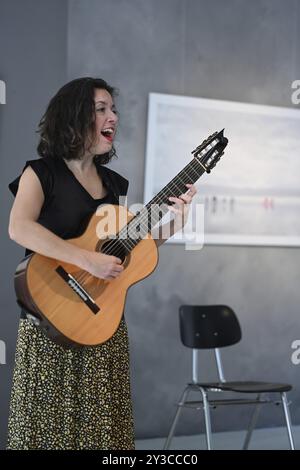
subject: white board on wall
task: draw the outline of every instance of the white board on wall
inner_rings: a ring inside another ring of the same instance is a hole
[[[225,154],[210,175],[203,175],[196,185],[198,189],[197,202],[204,203],[204,243],[211,244],[300,246],[300,110],[296,109],[164,94],[150,93],[149,98],[144,197],[145,204],[182,169],[192,158],[191,151],[213,132],[225,128],[225,135],[229,140]],[[174,241],[184,242],[185,238]]]

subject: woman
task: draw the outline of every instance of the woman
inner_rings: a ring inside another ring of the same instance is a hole
[[[26,248],[26,254],[36,252],[77,266],[95,276],[104,279],[114,279],[124,270],[120,258],[90,251],[76,247],[67,241],[81,233],[88,219],[101,203],[119,204],[118,197],[127,195],[128,181],[120,175],[104,166],[115,153],[113,145],[118,119],[114,103],[115,90],[103,80],[88,78],[75,79],[62,87],[52,99],[39,125],[40,141],[37,148],[41,159],[27,161],[21,175],[8,186],[16,197],[10,215],[9,232],[11,239]],[[71,349],[58,345],[51,340],[26,317],[26,312],[22,311],[17,343],[9,422],[8,449],[134,449],[134,434],[130,388],[128,336],[124,317],[112,338],[100,346]],[[175,215],[170,234],[177,230],[176,221],[181,221],[195,192],[195,188],[189,184],[189,193],[177,198],[170,198]],[[156,242],[158,246],[165,240],[157,238]]]

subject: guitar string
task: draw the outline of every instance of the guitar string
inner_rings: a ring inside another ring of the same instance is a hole
[[[188,164],[188,168],[186,167],[168,184],[166,189],[162,190],[163,192],[161,196],[158,195],[152,200],[157,199],[156,203],[163,203],[165,198],[167,194],[171,189],[171,194],[174,194],[174,188],[181,192],[181,190],[176,183],[179,178],[178,184],[185,185],[192,177],[190,170],[197,176],[196,181],[200,177],[202,173],[199,174],[192,166],[192,165],[196,159],[196,157]],[[141,239],[133,240],[129,237],[132,237],[133,233],[130,226],[130,222],[126,226],[122,228],[118,234],[119,238],[122,231],[124,232],[124,228],[128,233],[129,239],[125,239],[128,244],[125,243],[125,248],[123,243],[119,239],[115,240],[110,240],[104,254],[111,254],[111,253],[115,256],[120,256],[124,251],[128,250],[128,248],[132,249]],[[145,223],[149,224],[148,210],[143,212],[131,220],[133,221],[141,215],[143,216],[137,221],[137,225],[142,225]],[[95,277],[93,275],[87,272],[84,272],[74,278],[81,283],[91,277]],[[145,234],[149,233],[149,228],[147,229],[144,228]],[[117,245],[118,250],[114,252],[112,251]],[[147,208],[148,204],[142,209]],[[181,180],[179,176],[183,176]]]
[[[119,238],[116,240],[110,240],[107,244],[109,245],[103,253],[106,254],[112,254],[117,257],[123,253],[121,252],[128,250],[128,248],[132,249],[135,245],[137,240],[132,239],[133,232],[130,227],[130,223],[137,218],[142,214],[141,220],[137,220],[136,224],[141,226],[145,223],[149,224],[148,211],[142,212],[132,219],[126,226],[122,228],[118,234],[118,237],[122,236],[125,230],[128,234],[128,238],[123,241],[127,240],[123,245]],[[88,277],[93,277],[90,273],[84,272],[82,274],[75,277],[76,281],[81,282]],[[185,168],[179,173],[183,173],[183,176],[189,179],[179,181],[179,184],[184,184],[190,181],[190,175],[186,173]],[[168,185],[168,190],[176,189],[180,192],[180,188],[172,181]],[[162,198],[154,203],[164,203]],[[201,176],[194,170],[192,171],[197,175],[197,179]],[[113,251],[116,246],[118,247],[118,251]],[[167,197],[167,192],[165,191],[163,196]],[[149,203],[143,208],[145,209]],[[146,233],[150,233],[148,229]],[[138,242],[141,241],[139,237]],[[178,174],[176,178],[180,176]],[[129,246],[127,246],[126,242],[127,242]],[[194,160],[190,162],[193,163]],[[133,245],[130,244],[133,243]]]
[[[149,220],[147,208],[148,204],[144,208],[144,213],[143,211],[132,219],[126,226],[122,228],[118,234],[119,238],[122,231],[126,230],[128,234],[129,238],[125,239],[128,244],[120,242],[120,238],[108,241],[108,247],[104,253],[105,254],[112,254],[115,256],[122,256],[125,252],[134,248],[141,238],[133,240],[131,237],[134,232],[130,231],[132,222],[135,221],[137,227],[147,223],[148,227],[145,231],[145,236],[149,231]],[[190,168],[197,177],[196,181],[203,173],[202,171],[199,175],[192,167],[192,166],[195,161],[202,166],[200,167],[204,170],[202,165],[198,160],[199,153],[174,179],[160,192],[162,192],[161,196],[157,195],[152,201],[156,199],[155,203],[163,203],[168,191],[176,189],[181,193],[181,188],[178,187],[176,183],[179,178],[178,184],[186,184],[193,175],[190,175]],[[81,283],[91,277],[96,277],[87,272],[84,272],[74,279]],[[117,245],[118,250],[114,252],[112,251]],[[189,180],[183,181],[187,175],[188,179]],[[140,216],[142,216],[140,220],[135,220]],[[182,180],[179,176],[183,176]],[[172,191],[171,194],[175,194]]]
[[[147,227],[144,227],[145,235],[150,232],[154,225],[149,230],[149,202],[143,209],[143,211],[137,215],[134,219],[121,229],[119,233],[118,232],[119,238],[116,240],[111,240],[109,244],[108,248],[113,248],[117,245],[121,245],[119,251],[115,252],[115,256],[125,250],[132,249],[142,238],[133,238],[132,235],[131,225],[134,224],[134,228],[142,225],[147,222]],[[185,185],[188,181],[191,183],[191,179],[195,178],[193,182],[197,180],[202,175],[203,171],[199,174],[193,167],[191,164],[194,163],[194,160],[182,170],[176,178],[169,183],[167,188],[168,192],[164,189],[161,196],[158,195],[151,201],[154,206],[157,203],[165,203],[164,199],[168,194],[174,194],[174,188],[178,190],[178,197],[183,190]],[[120,236],[123,236],[123,234],[128,234],[130,238],[127,238],[125,243],[120,242]],[[183,188],[181,188],[175,183],[179,177],[179,183]],[[192,176],[191,169],[196,176],[196,178]],[[201,163],[201,169],[206,170]],[[106,254],[111,252],[106,249]],[[182,178],[180,181],[179,175],[180,177],[182,173]],[[159,221],[158,219],[155,223],[155,226]],[[159,215],[159,219],[161,218]]]
[[[134,228],[140,227],[147,223],[147,228],[142,228],[145,232],[145,236],[149,231],[149,220],[148,203],[139,214],[134,217],[131,221],[122,228],[118,234],[118,238],[107,242],[106,250],[103,254],[112,254],[117,257],[124,255],[124,251],[132,250],[142,238],[132,239],[133,233],[130,226],[135,223]],[[181,188],[176,185],[178,179],[178,185],[185,185],[191,178],[190,170],[197,175],[197,180],[203,173],[198,174],[196,170],[193,167],[194,161],[201,165],[202,169],[205,170],[202,164],[197,159],[202,156],[203,148],[186,167],[175,177],[171,181],[161,192],[161,196],[157,195],[152,199],[152,204],[157,204],[165,203],[164,200],[167,196],[168,192],[175,189],[181,192]],[[96,277],[87,272],[84,272],[75,278],[79,283],[91,277]],[[120,235],[126,230],[128,237],[124,243],[121,242]],[[213,145],[209,144],[206,147],[206,154],[213,149]],[[118,247],[117,251],[113,251],[116,246]],[[217,138],[215,148],[219,141]],[[187,176],[189,180],[183,180]],[[161,218],[160,216],[158,221],[155,225],[158,223]],[[184,178],[180,179],[181,175]],[[156,198],[158,200],[153,202]],[[139,218],[140,216],[140,220],[135,220]]]
[[[168,185],[150,201],[153,204],[157,203],[161,204],[167,195],[167,190],[176,188],[179,192],[178,197],[183,190],[176,185],[177,179],[179,179],[179,184],[183,184],[180,178],[181,175],[187,175],[188,179],[193,176],[188,173],[191,169],[196,176],[195,182],[200,177],[203,172],[202,170],[199,175],[193,168],[194,161],[201,165],[201,169],[206,170],[198,160],[198,158],[203,158],[204,154],[209,152],[214,153],[220,141],[216,137],[218,133],[216,132],[202,142],[202,144],[197,149],[197,155],[194,150],[194,157],[192,161],[184,167],[178,175],[174,177]],[[122,253],[122,251],[134,248],[136,244],[135,240],[133,241],[131,236],[132,232],[130,234],[131,225],[135,223],[139,225],[149,221],[148,210],[149,202],[143,209],[143,211],[137,215],[119,231],[117,239],[111,240],[106,244],[110,245],[106,249],[112,249],[116,246],[120,245],[120,250],[114,253],[117,255]],[[120,233],[130,236],[126,239],[128,244],[120,242]],[[146,232],[149,233],[149,225]],[[171,190],[170,195],[175,193]],[[141,220],[137,220],[139,216]],[[124,230],[126,230],[126,234],[124,234]],[[187,181],[183,182],[187,184]],[[107,253],[111,253],[108,250]],[[160,193],[162,193],[160,197]]]
[[[199,175],[195,170],[193,170],[192,166],[195,161],[201,165],[201,169],[205,171],[205,169],[202,164],[198,161],[198,157],[204,157],[200,154],[203,152],[203,148],[201,153],[200,151],[195,158],[175,177],[171,181],[161,192],[152,199],[152,204],[156,204],[158,202],[159,204],[164,203],[164,200],[167,195],[166,189],[171,189],[172,187],[178,190],[178,197],[184,188],[179,188],[175,183],[179,178],[179,182],[183,187],[188,181],[183,181],[184,185],[180,179],[181,173],[184,178],[186,174],[189,178],[193,176],[187,173],[191,170],[195,173],[197,177],[195,181],[202,175],[203,171],[201,171]],[[125,230],[130,236],[130,227],[132,223],[136,222],[137,225],[140,225],[149,221],[149,215],[148,210],[149,202],[143,209],[143,211],[124,227],[120,231],[118,235]],[[212,151],[212,156],[214,156],[216,152],[216,148],[220,140],[216,139],[214,140],[216,143],[213,148],[212,144],[206,144],[206,148],[210,145],[209,151]],[[133,241],[130,237],[127,240],[129,246],[125,245],[125,250],[132,249],[136,244],[135,240]],[[149,232],[149,223],[145,233],[145,235]],[[137,221],[135,220],[141,215],[141,220]],[[112,248],[114,244],[114,239],[110,245]],[[120,252],[124,250],[124,246],[121,246],[121,250]],[[169,195],[174,194],[172,190]],[[162,196],[158,195],[162,192]],[[145,216],[144,221],[143,218],[144,214]],[[117,239],[117,243],[120,241]],[[160,221],[158,219],[157,223]],[[139,237],[138,241],[141,239]]]
[[[147,223],[147,228],[143,228],[145,231],[145,235],[150,232],[149,227],[149,214],[147,209],[149,202],[143,209],[143,211],[122,228],[118,234],[119,238],[107,242],[108,246],[103,254],[111,254],[122,257],[126,251],[133,249],[142,238],[132,240],[132,231],[130,232],[132,222],[135,221],[135,227],[141,226],[145,223]],[[152,201],[157,200],[156,202],[163,203],[168,191],[174,188],[181,192],[181,188],[178,187],[176,183],[179,178],[179,183],[180,185],[188,183],[183,179],[187,176],[189,181],[192,175],[189,174],[191,169],[197,176],[197,180],[201,176],[203,172],[199,174],[191,167],[195,161],[200,164],[203,169],[205,169],[197,159],[198,155],[172,180],[162,192],[161,196],[157,195]],[[94,276],[88,272],[84,272],[75,279],[79,282],[82,282],[87,279]],[[124,228],[129,236],[124,244],[120,240],[120,236],[121,232],[124,232]],[[113,250],[117,245],[118,250],[114,252]],[[179,176],[183,176],[182,180]],[[138,220],[139,216],[141,220]]]

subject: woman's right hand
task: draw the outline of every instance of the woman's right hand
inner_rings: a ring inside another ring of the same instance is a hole
[[[119,276],[123,272],[124,268],[121,263],[122,263],[121,259],[114,256],[108,255],[101,253],[90,251],[85,250],[84,255],[85,262],[83,268],[84,269],[94,276],[101,279],[106,279],[111,280]]]

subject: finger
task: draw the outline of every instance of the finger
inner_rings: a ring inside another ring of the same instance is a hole
[[[120,272],[124,270],[124,267],[121,265],[113,265],[112,268],[113,271]]]
[[[122,260],[120,258],[113,256],[112,257],[114,262],[120,264],[122,263]]]
[[[179,197],[184,201],[186,202],[184,203],[190,203],[192,200],[192,196],[191,196],[187,194],[184,194]]]
[[[188,183],[185,185],[189,188],[193,188],[191,189],[197,190],[195,185],[190,183]]]
[[[197,193],[197,191],[196,187],[192,184],[187,184],[185,185],[189,188],[188,193],[189,194],[193,196]]]
[[[182,210],[178,209],[173,206],[168,206],[169,210],[174,213],[177,214],[183,213]]]
[[[115,271],[111,271],[107,276],[107,279],[112,278],[110,279],[114,279],[120,275],[120,272]]]
[[[122,273],[118,272],[113,271],[111,274],[111,277],[112,275],[115,279],[117,277]]]
[[[180,198],[176,198],[176,202],[179,204],[188,204],[192,201],[192,197],[187,195],[188,194],[180,194],[182,195],[178,197]]]
[[[120,272],[124,270],[122,269],[124,269],[122,265],[114,264],[112,264],[107,267],[107,271],[110,273],[111,272],[115,272],[113,271]]]
[[[169,197],[168,199],[175,202],[175,203],[179,204],[183,204],[185,202],[181,199],[176,197]]]

